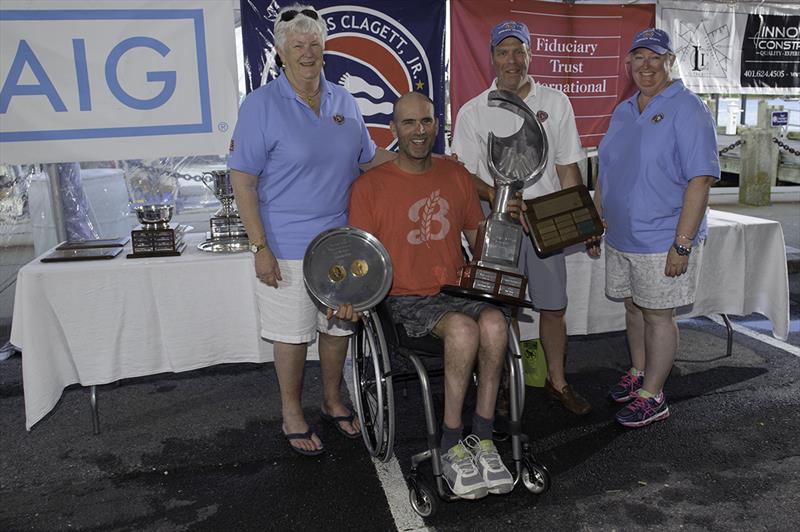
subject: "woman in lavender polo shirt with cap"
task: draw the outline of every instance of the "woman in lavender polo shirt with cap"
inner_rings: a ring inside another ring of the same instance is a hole
[[[324,451],[322,441],[306,422],[301,403],[302,382],[308,343],[318,338],[323,390],[321,417],[348,438],[360,438],[359,424],[340,396],[343,364],[347,350],[348,324],[335,319],[328,321],[306,292],[302,274],[302,259],[309,242],[323,230],[346,225],[350,186],[362,170],[392,159],[395,155],[376,147],[370,137],[354,98],[344,88],[328,82],[322,75],[326,25],[315,9],[307,5],[294,4],[279,10],[274,30],[276,48],[284,70],[279,77],[249,94],[242,104],[231,144],[228,164],[237,205],[254,253],[257,297],[261,316],[261,336],[273,343],[275,366],[281,392],[283,432],[293,450],[304,455],[318,455]]]
[[[672,79],[670,74],[675,60],[668,33],[652,28],[637,33],[625,60],[638,91],[630,98],[620,103],[614,111],[609,128],[599,147],[599,181],[594,200],[606,223],[606,292],[609,297],[623,299],[626,307],[626,329],[632,367],[610,391],[610,398],[619,403],[627,403],[616,415],[616,420],[626,427],[640,427],[668,417],[670,412],[662,389],[672,368],[678,345],[678,331],[674,316],[675,307],[693,304],[706,229],[706,212],[710,185],[720,176],[715,124],[707,107],[677,79]]]

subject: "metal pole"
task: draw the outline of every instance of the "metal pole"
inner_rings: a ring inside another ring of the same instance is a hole
[[[63,208],[61,193],[61,186],[59,173],[57,164],[52,163],[44,166],[48,179],[49,191],[52,217],[56,233],[57,242],[61,242],[66,241],[66,230],[64,225]]]

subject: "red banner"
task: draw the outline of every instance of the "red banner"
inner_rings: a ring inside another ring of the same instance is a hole
[[[463,104],[489,87],[495,76],[491,63],[489,37],[493,26],[504,20],[515,20],[526,23],[531,33],[531,62],[529,72],[538,83],[562,90],[571,100],[582,142],[585,147],[597,146],[608,126],[613,109],[622,100],[630,96],[635,89],[623,62],[633,36],[641,29],[655,26],[655,5],[564,4],[533,0],[451,0],[451,67],[450,90],[453,127],[458,111]]]

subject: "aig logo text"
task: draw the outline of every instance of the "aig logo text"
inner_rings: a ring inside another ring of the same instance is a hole
[[[0,10],[0,142],[160,135],[210,132],[212,128],[203,11],[191,9],[90,10]]]

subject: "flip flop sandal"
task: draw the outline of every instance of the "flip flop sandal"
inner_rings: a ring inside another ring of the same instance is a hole
[[[305,439],[310,440],[314,433],[312,429],[310,429],[304,433],[286,433],[282,431],[283,435],[289,442],[290,448],[299,454],[306,456],[316,456],[321,454],[325,451],[324,447],[313,450],[306,450],[290,444],[292,440],[303,440]]]
[[[344,416],[333,416],[321,411],[320,414],[320,418],[324,421],[334,426],[341,434],[350,439],[356,439],[361,438],[362,434],[360,430],[354,433],[351,433],[343,429],[340,424],[342,422],[347,422],[352,423],[356,416],[352,412],[348,415]]]

